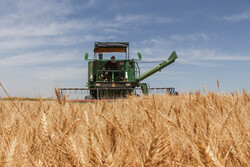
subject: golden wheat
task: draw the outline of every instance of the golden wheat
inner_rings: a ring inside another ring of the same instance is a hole
[[[65,102],[65,99],[59,99],[60,104],[55,101],[48,101],[44,100],[36,101],[8,101],[4,100],[0,101],[0,166],[115,166],[249,166],[250,158],[250,98],[244,89],[242,94],[238,93],[232,93],[229,95],[223,93],[217,94],[211,92],[207,92],[204,87],[204,94],[199,92],[193,93],[185,93],[179,96],[163,95],[158,95],[139,97],[131,97],[113,102],[81,103],[73,103]]]

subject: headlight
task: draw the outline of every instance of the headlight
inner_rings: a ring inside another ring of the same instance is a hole
[[[101,83],[96,83],[97,88],[99,86],[101,86]]]
[[[93,81],[93,75],[90,75],[90,81]]]
[[[126,83],[127,88],[128,87],[131,86],[131,83]]]

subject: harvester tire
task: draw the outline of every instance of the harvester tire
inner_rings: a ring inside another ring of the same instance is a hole
[[[85,95],[85,100],[92,100],[93,99],[92,95],[87,95],[86,97]]]

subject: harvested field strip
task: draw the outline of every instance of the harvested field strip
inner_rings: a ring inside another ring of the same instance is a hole
[[[237,93],[228,95],[222,93],[216,94],[208,92],[204,96],[198,92],[178,96],[158,95],[147,97],[130,97],[124,100],[120,100],[113,102],[79,103],[70,103],[60,104],[54,101],[0,101],[0,166],[249,166],[250,158],[250,98],[246,93],[240,94]]]

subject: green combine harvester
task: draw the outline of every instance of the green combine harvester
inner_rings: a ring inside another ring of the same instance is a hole
[[[169,58],[153,68],[141,74],[140,69],[138,63],[142,58],[140,52],[137,53],[139,59],[130,59],[129,52],[129,42],[95,42],[94,47],[94,55],[93,59],[89,59],[89,55],[87,52],[85,55],[85,60],[88,61],[88,79],[87,88],[59,88],[58,91],[61,96],[65,94],[68,100],[85,101],[105,100],[110,99],[115,99],[124,98],[132,94],[142,95],[140,94],[148,95],[161,92],[168,93],[172,95],[176,95],[177,93],[174,88],[150,88],[147,83],[142,83],[142,81],[157,72],[160,71],[167,66],[173,63],[177,57],[175,50],[171,54]],[[81,98],[77,97],[77,99],[71,98],[70,99],[70,95],[77,95],[76,94],[81,95]],[[115,53],[117,55],[112,55]]]

